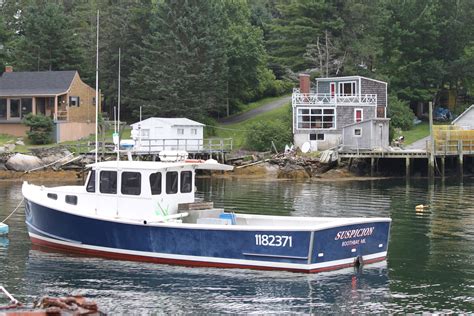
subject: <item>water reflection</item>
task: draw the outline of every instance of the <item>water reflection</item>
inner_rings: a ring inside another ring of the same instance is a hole
[[[333,312],[370,311],[374,305],[388,297],[388,276],[386,262],[366,266],[359,270],[347,269],[314,275],[246,270],[191,268],[130,262],[113,261],[94,258],[86,258],[34,250],[29,252],[25,278],[29,282],[23,290],[30,299],[38,295],[62,295],[66,292],[85,295],[95,299],[111,313],[132,313],[139,314],[152,311],[159,313],[178,313],[184,311],[188,313],[229,313],[276,312],[280,313],[329,311]],[[366,302],[357,307],[361,301]]]
[[[177,267],[79,257],[56,253],[48,253],[32,250],[26,231],[23,211],[19,211],[9,220],[10,232],[8,239],[0,239],[0,282],[24,302],[31,302],[36,296],[47,295],[61,296],[72,293],[82,293],[96,299],[107,311],[120,313],[175,313],[179,312],[200,313],[294,313],[414,313],[427,312],[464,313],[474,311],[474,179],[465,178],[462,182],[452,179],[430,183],[425,179],[342,182],[304,182],[203,178],[197,180],[198,196],[238,212],[298,216],[391,216],[392,222],[388,261],[379,266],[367,266],[361,271],[348,270],[312,275],[275,272]],[[20,183],[0,183],[0,219],[5,218],[21,200]],[[418,212],[414,207],[419,204],[428,204],[431,208]]]

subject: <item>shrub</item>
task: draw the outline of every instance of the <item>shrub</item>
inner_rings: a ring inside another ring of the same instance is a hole
[[[399,99],[395,96],[390,96],[389,99],[388,113],[388,117],[391,119],[390,124],[392,129],[397,128],[404,130],[409,130],[414,126],[414,122],[415,116],[413,112],[410,108],[407,102]]]
[[[276,147],[279,151],[283,150],[286,144],[292,143],[292,134],[291,127],[284,121],[277,120],[272,122],[264,121],[255,123],[250,125],[246,133],[245,140],[246,147],[251,150],[261,151],[265,151],[272,150],[272,140]]]
[[[52,119],[43,115],[35,115],[30,113],[24,117],[24,124],[31,128],[27,133],[28,137],[32,142],[34,144],[46,144],[51,142],[51,134],[53,130],[54,125]]]

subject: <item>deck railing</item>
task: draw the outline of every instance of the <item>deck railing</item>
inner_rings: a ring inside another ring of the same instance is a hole
[[[329,94],[307,93],[301,93],[298,89],[294,89],[292,96],[292,103],[294,106],[297,105],[318,106],[319,105],[329,106],[344,105],[377,105],[377,94],[346,95],[335,95]]]
[[[146,153],[158,153],[164,150],[183,150],[188,152],[199,153],[230,152],[233,148],[233,138],[210,138],[208,139],[145,139],[137,140],[134,149],[135,152]]]

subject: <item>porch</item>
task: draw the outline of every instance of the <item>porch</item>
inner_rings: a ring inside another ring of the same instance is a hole
[[[312,93],[314,92],[306,93],[301,93],[300,90],[295,88],[292,95],[292,102],[293,106],[325,106],[336,107],[339,105],[364,105],[377,106],[377,94],[348,94],[344,95],[340,94],[330,94]]]
[[[37,114],[41,114],[50,117],[55,121],[68,121],[69,117],[67,94],[50,96],[20,97],[13,96],[11,97],[4,97],[0,98],[0,123],[16,123],[21,124],[25,116],[30,113]]]

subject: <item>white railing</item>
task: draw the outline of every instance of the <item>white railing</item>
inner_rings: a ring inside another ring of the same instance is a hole
[[[329,94],[305,93],[300,93],[299,90],[295,89],[292,95],[292,102],[293,106],[298,105],[315,105],[313,106],[322,105],[330,106],[343,105],[377,105],[377,94],[350,95],[333,95]]]
[[[164,150],[183,150],[189,152],[206,152],[210,153],[215,152],[232,151],[233,147],[233,138],[210,138],[208,139],[145,139],[137,140],[133,150],[137,152],[157,153]]]

